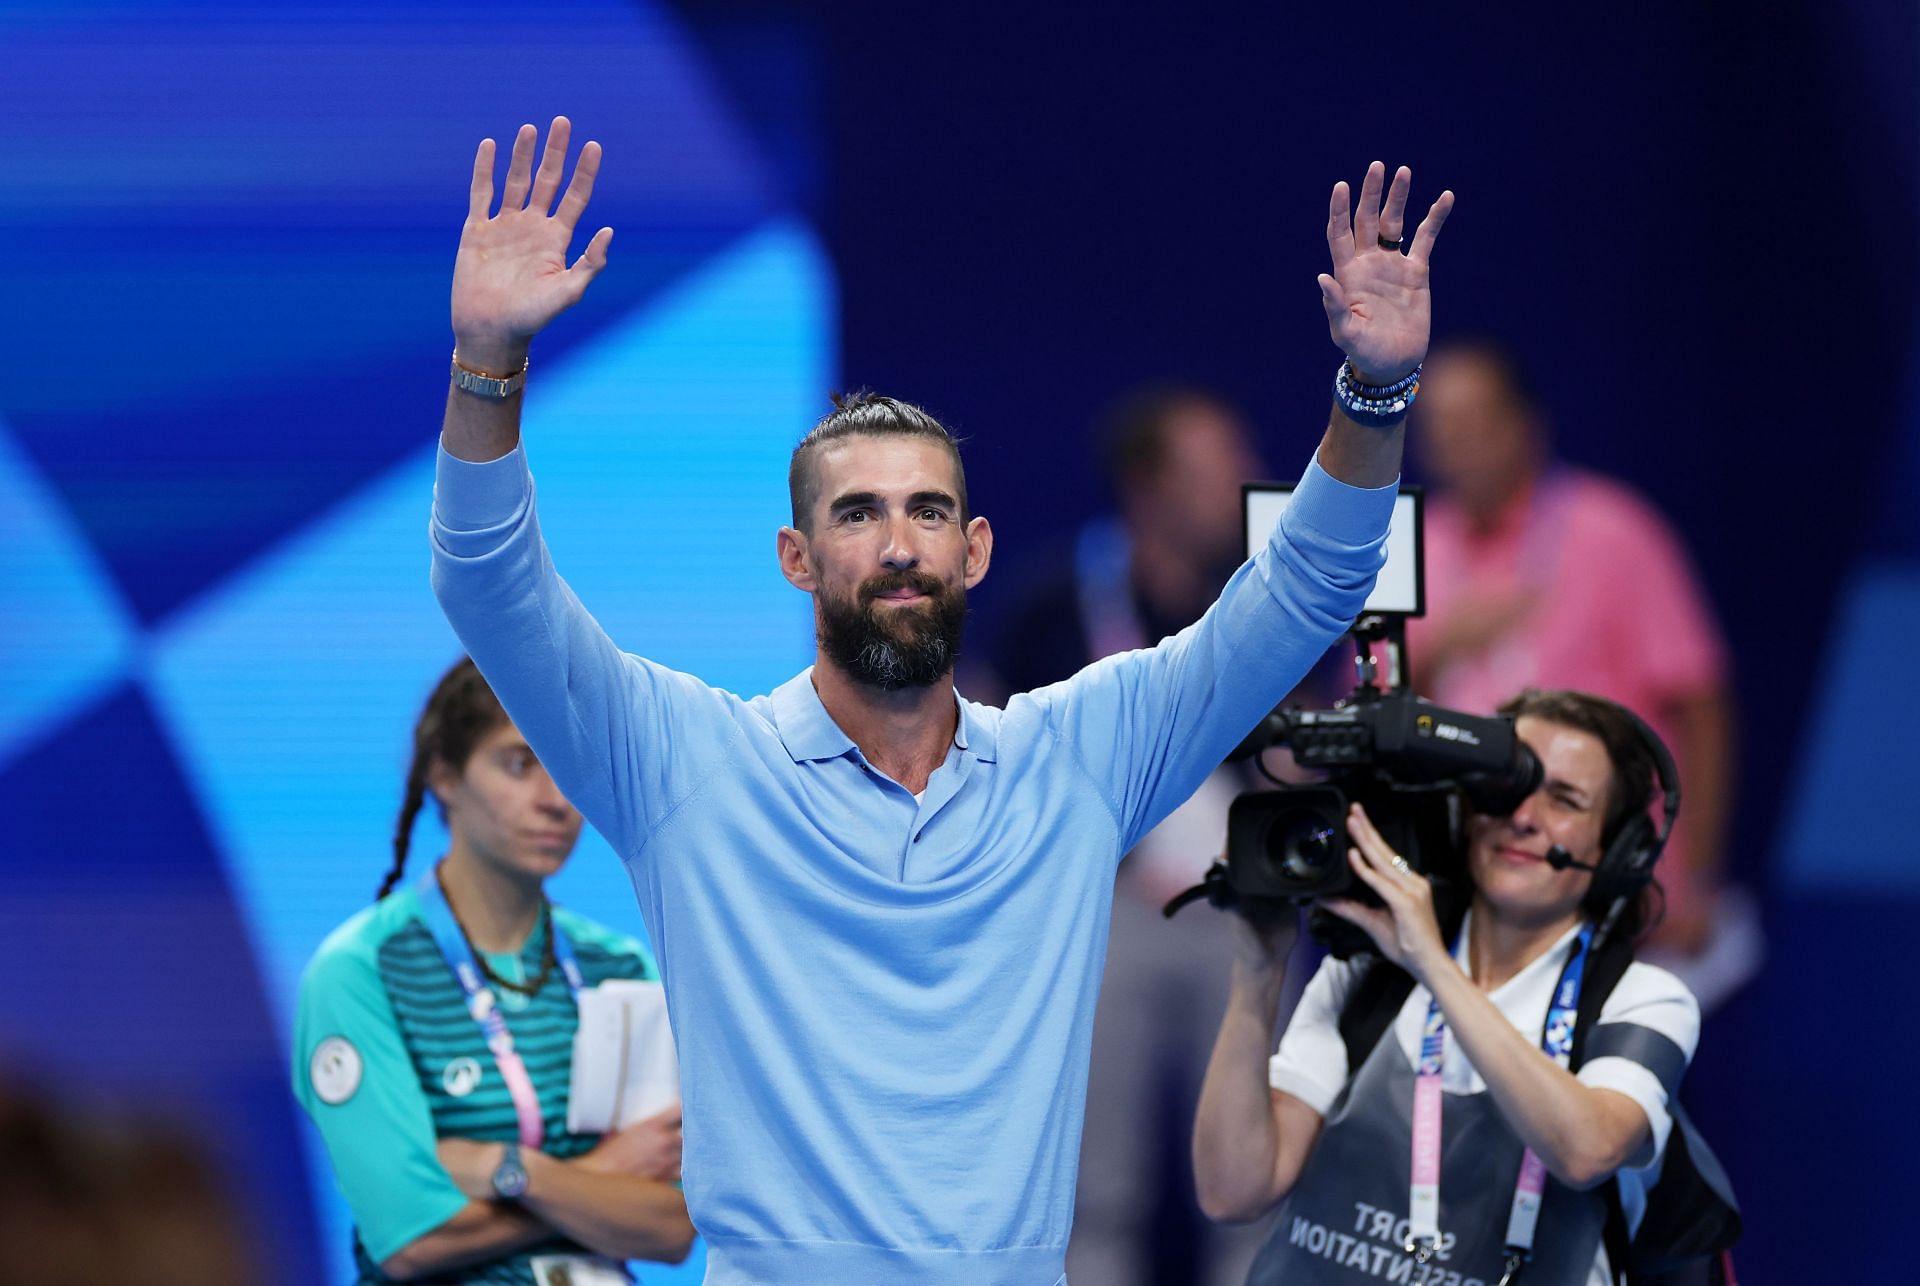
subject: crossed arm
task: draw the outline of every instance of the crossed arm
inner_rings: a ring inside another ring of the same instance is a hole
[[[501,1161],[503,1145],[455,1138],[438,1141],[440,1162],[469,1201],[452,1218],[409,1243],[381,1264],[386,1275],[403,1280],[440,1273],[503,1256],[561,1235],[611,1258],[679,1262],[689,1251],[694,1234],[681,1193],[670,1181],[679,1175],[679,1110],[678,1106],[605,1137],[590,1153],[564,1161],[538,1151],[523,1150],[521,1158],[528,1175],[528,1190],[517,1204],[492,1199],[491,1177]]]

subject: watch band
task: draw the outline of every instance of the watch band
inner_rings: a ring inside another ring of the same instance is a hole
[[[466,392],[494,400],[504,400],[521,390],[525,383],[528,366],[524,361],[519,370],[505,377],[490,376],[462,365],[456,351],[452,359],[451,378],[454,386]]]

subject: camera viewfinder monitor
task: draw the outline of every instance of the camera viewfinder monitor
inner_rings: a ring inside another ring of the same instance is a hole
[[[1361,613],[1417,617],[1425,614],[1422,533],[1422,488],[1404,485],[1396,497],[1386,544],[1386,559],[1375,585]],[[1292,498],[1294,483],[1252,483],[1243,485],[1243,509],[1248,557],[1267,543],[1274,525]]]

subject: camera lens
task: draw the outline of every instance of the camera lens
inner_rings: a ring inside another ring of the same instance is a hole
[[[1289,879],[1304,885],[1319,882],[1338,862],[1340,832],[1321,811],[1305,809],[1291,809],[1274,816],[1266,839],[1270,857]]]

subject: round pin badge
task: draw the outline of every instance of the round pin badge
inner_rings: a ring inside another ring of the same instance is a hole
[[[482,1080],[483,1070],[477,1060],[471,1057],[460,1057],[449,1062],[443,1070],[443,1087],[449,1096],[463,1098],[473,1093]]]
[[[357,1048],[343,1036],[332,1036],[323,1040],[314,1050],[309,1067],[310,1080],[316,1096],[327,1105],[339,1105],[351,1098],[361,1082],[363,1071],[363,1060]]]

